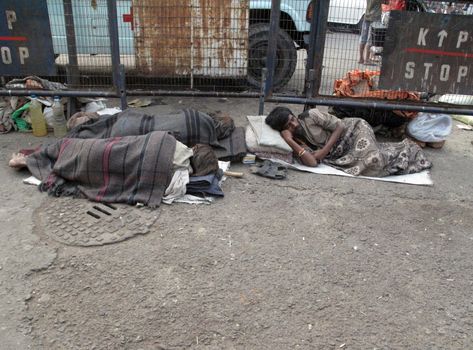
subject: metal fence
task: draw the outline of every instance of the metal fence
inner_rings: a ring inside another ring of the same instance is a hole
[[[55,58],[56,75],[44,78],[69,84],[69,90],[60,92],[35,91],[39,94],[115,96],[125,101],[126,95],[182,95],[262,97],[267,101],[273,101],[308,104],[345,105],[397,109],[473,113],[473,103],[466,97],[456,102],[471,103],[463,106],[450,106],[429,102],[383,101],[366,98],[357,99],[333,97],[334,82],[353,70],[380,70],[382,54],[375,50],[369,51],[373,65],[360,64],[360,34],[366,7],[366,0],[343,1],[339,0],[73,0],[46,0]],[[463,3],[422,2],[422,0],[406,0],[407,11],[427,11],[471,15],[473,4]],[[384,31],[381,25],[378,31],[371,29],[368,46],[382,46],[383,37],[376,37]],[[17,94],[30,94],[31,91],[0,91],[0,95]],[[3,77],[4,81],[14,77]]]

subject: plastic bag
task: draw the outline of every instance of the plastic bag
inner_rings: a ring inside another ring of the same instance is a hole
[[[425,142],[437,142],[444,141],[448,136],[451,132],[452,128],[452,121],[451,116],[443,114],[439,114],[419,113],[418,116],[407,125],[407,130],[409,135],[420,141]]]

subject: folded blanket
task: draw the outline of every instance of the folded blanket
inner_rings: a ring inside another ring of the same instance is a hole
[[[172,177],[172,166],[176,143],[175,138],[165,132],[157,131],[141,136],[116,137],[107,139],[76,139],[64,138],[50,145],[43,146],[37,151],[27,157],[27,166],[31,173],[42,181],[40,189],[56,196],[70,195],[84,197],[94,201],[105,202],[122,202],[130,204],[142,203],[152,207],[158,207],[164,192]]]
[[[224,196],[224,194],[220,187],[219,182],[223,174],[209,174],[211,175],[199,176],[193,176],[189,178],[189,182],[187,185],[187,189],[186,193],[199,196],[211,195],[212,196]]]
[[[247,149],[245,139],[245,132],[243,127],[236,127],[232,133],[227,137],[219,140],[220,146],[219,148],[214,148],[215,154],[219,160],[228,161],[239,161],[247,154]]]

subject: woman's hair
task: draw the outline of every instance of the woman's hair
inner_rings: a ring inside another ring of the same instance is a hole
[[[282,131],[287,123],[290,115],[292,115],[292,112],[289,108],[285,107],[276,107],[269,113],[265,120],[266,124],[270,126],[272,128],[278,131]]]

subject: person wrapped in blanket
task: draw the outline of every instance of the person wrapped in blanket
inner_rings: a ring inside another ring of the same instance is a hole
[[[232,135],[234,127],[233,121],[228,117],[216,118],[197,111],[186,110],[177,113],[171,118],[149,115],[134,111],[125,112],[99,119],[91,118],[73,128],[65,138],[43,145],[36,150],[24,151],[13,156],[9,163],[10,167],[21,168],[27,167],[30,172],[41,181],[40,190],[56,196],[68,196],[83,197],[100,202],[119,202],[131,204],[141,203],[156,208],[161,202],[170,203],[189,192],[195,178],[198,193],[203,192],[223,196],[218,184],[218,160],[213,147],[218,147],[225,138]],[[212,178],[204,178],[210,174]],[[210,184],[202,190],[206,183]]]
[[[427,158],[419,146],[406,138],[400,142],[377,142],[373,129],[365,120],[357,118],[346,118],[341,120],[332,115],[322,112],[315,108],[304,112],[297,117],[287,107],[277,107],[266,117],[265,122],[274,129],[280,132],[282,137],[293,150],[295,155],[303,165],[314,167],[322,162],[355,176],[359,175],[375,177],[415,173],[432,167],[432,163]]]

